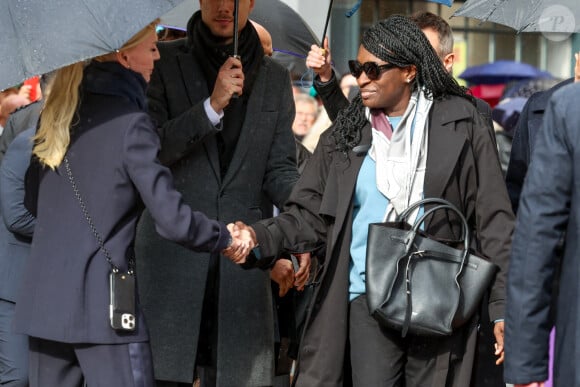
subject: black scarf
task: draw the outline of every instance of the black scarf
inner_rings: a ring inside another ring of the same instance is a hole
[[[104,62],[92,61],[84,70],[82,89],[95,93],[109,95],[121,96],[126,98],[137,106],[141,111],[147,111],[147,102],[146,93],[147,83],[142,75],[124,67],[117,62]]]
[[[224,110],[224,117],[222,123],[222,129],[216,137],[219,155],[221,176],[224,177],[233,156],[245,117],[249,98],[251,94],[253,85],[257,77],[264,54],[259,38],[252,24],[248,21],[245,27],[239,32],[238,41],[238,53],[241,57],[243,71],[245,79],[243,93],[239,98],[230,100],[229,104]],[[189,45],[204,74],[210,94],[213,90],[219,69],[229,56],[233,56],[233,43],[225,44],[225,38],[215,37],[201,19],[201,11],[197,11],[189,20],[187,31]]]

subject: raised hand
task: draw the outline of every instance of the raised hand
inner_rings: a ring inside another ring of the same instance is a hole
[[[218,73],[213,91],[210,97],[210,103],[215,112],[222,112],[225,107],[229,104],[233,94],[242,95],[244,80],[244,76],[240,59],[233,57],[229,57],[221,67]]]
[[[326,36],[323,43],[323,48],[316,45],[312,45],[310,50],[306,59],[306,66],[314,71],[320,78],[321,82],[327,82],[332,78],[331,55],[328,43],[328,39]]]

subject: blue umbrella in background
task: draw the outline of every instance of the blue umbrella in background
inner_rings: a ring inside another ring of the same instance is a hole
[[[471,84],[498,84],[507,83],[512,81],[536,78],[554,78],[550,73],[541,70],[529,64],[520,62],[505,60],[498,60],[498,61],[470,67],[460,74],[458,77],[466,81]]]

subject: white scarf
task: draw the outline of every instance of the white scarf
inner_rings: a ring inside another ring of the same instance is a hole
[[[423,198],[424,182],[426,168],[428,135],[428,117],[433,101],[425,96],[424,92],[421,90],[412,94],[405,112],[397,128],[393,128],[393,133],[390,141],[382,132],[372,127],[372,145],[369,151],[369,155],[376,162],[376,177],[378,190],[390,200],[383,220],[392,220],[412,203]],[[416,209],[407,220],[412,223],[416,218],[419,209]],[[370,109],[366,108],[365,113],[370,123]]]

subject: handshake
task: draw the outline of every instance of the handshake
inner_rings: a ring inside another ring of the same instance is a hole
[[[231,244],[227,248],[222,251],[222,254],[237,264],[243,265],[247,263],[248,256],[252,250],[257,244],[256,236],[254,230],[249,226],[240,221],[228,224],[227,227],[230,233],[232,240]]]
[[[296,264],[293,263],[291,259],[278,259],[273,262],[267,258],[262,263],[256,255],[252,253],[252,249],[257,246],[258,243],[254,229],[242,222],[238,221],[227,226],[232,238],[232,243],[221,253],[244,269],[249,269],[259,267],[264,268],[271,264],[270,278],[279,285],[279,296],[284,296],[290,289],[295,288],[299,291],[303,291],[310,276],[311,259],[311,254],[307,252],[288,254],[295,260]]]

